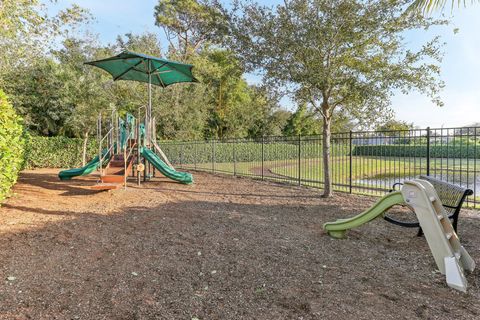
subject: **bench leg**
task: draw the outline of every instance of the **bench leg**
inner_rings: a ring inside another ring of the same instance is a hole
[[[453,217],[452,225],[454,229],[455,233],[457,233],[457,227],[458,219],[458,215],[457,215]]]

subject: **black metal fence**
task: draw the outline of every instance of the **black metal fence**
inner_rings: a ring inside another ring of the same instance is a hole
[[[440,179],[472,189],[474,193],[466,202],[476,208],[480,202],[480,179],[478,163],[480,156],[480,127],[464,127],[460,128],[417,129],[396,131],[363,131],[332,134],[330,167],[334,190],[353,193],[380,195],[389,190],[394,183],[416,177],[422,174],[434,176]],[[178,142],[163,142],[162,147],[172,163],[178,168],[244,176],[319,188],[323,187],[322,135],[314,136],[280,137],[269,136],[258,139],[238,139]]]

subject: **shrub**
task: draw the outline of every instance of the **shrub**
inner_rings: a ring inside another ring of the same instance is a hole
[[[22,120],[16,113],[12,106],[8,101],[7,97],[0,89],[0,201],[4,200],[9,193],[12,186],[17,182],[18,174],[22,167],[24,158],[24,151],[25,141],[23,132]]]
[[[298,159],[299,155],[298,141],[297,138],[280,138],[276,140],[264,141],[263,146],[261,141],[243,140],[239,140],[235,142],[185,142],[181,143],[173,142],[167,142],[161,143],[161,147],[171,162],[176,164],[185,163],[209,163],[213,160],[217,163],[246,162],[262,161],[262,157],[265,161],[281,160]],[[304,159],[313,158],[320,158],[322,154],[322,147],[319,139],[314,139],[310,140],[301,140],[300,157]],[[349,146],[344,144],[332,144],[332,156],[340,156],[347,155]]]
[[[82,164],[82,152],[83,140],[80,138],[70,138],[62,136],[51,137],[31,136],[28,142],[27,151],[26,168],[69,168],[80,167]],[[87,160],[92,158],[98,153],[96,140],[94,139],[89,140],[87,148]]]
[[[362,146],[354,146],[353,155],[358,156],[371,156],[394,157],[426,157],[427,153],[427,145],[364,145]],[[462,158],[467,159],[480,158],[480,148],[473,145],[458,144],[451,142],[447,145],[430,145],[430,158]]]

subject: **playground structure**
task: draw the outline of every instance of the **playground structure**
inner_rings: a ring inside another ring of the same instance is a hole
[[[466,292],[467,288],[467,281],[464,274],[464,270],[473,271],[475,267],[475,262],[461,244],[458,236],[454,229],[447,213],[441,202],[437,193],[431,183],[425,180],[420,179],[416,179],[411,181],[405,181],[400,191],[391,192],[380,199],[369,209],[349,219],[339,219],[334,222],[329,222],[324,224],[324,228],[332,238],[344,238],[347,230],[358,227],[376,218],[384,215],[386,211],[395,205],[406,205],[414,211],[417,217],[438,268],[442,274],[446,275],[446,281],[448,286],[461,291]]]
[[[199,82],[192,74],[193,65],[185,64],[143,54],[125,51],[115,56],[95,61],[86,62],[85,64],[97,67],[111,74],[114,81],[122,80],[143,82],[148,84],[148,103],[145,108],[144,122],[140,124],[132,114],[127,114],[125,120],[121,119],[116,111],[113,111],[106,130],[103,130],[101,113],[98,118],[97,125],[98,155],[82,168],[66,170],[59,173],[60,180],[66,180],[76,176],[90,174],[98,168],[100,177],[99,182],[91,188],[99,190],[117,189],[122,185],[127,188],[127,178],[130,172],[137,177],[137,182],[140,186],[142,171],[144,182],[154,176],[157,169],[165,176],[173,180],[186,184],[194,183],[191,174],[176,171],[156,141],[156,130],[155,119],[152,115],[152,84],[164,88],[173,84],[185,82]],[[138,111],[138,119],[140,119],[140,113],[141,107]]]
[[[99,178],[96,185],[89,187],[96,190],[109,190],[127,186],[128,176],[135,176],[139,186],[142,180],[146,181],[155,176],[157,170],[166,177],[178,182],[186,184],[193,184],[193,176],[189,173],[176,171],[156,141],[155,132],[155,118],[151,118],[151,130],[147,131],[144,124],[148,121],[146,115],[145,122],[141,123],[131,114],[127,112],[125,120],[119,117],[117,112],[113,111],[107,125],[104,129],[102,115],[100,114],[97,121],[97,131],[98,153],[94,158],[83,167],[61,171],[58,176],[62,180],[68,180],[74,177],[88,175],[98,170]],[[140,108],[138,114],[140,115]]]

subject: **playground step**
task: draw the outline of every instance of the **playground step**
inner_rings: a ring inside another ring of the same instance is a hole
[[[110,167],[124,167],[125,164],[123,159],[119,160],[111,160],[109,166]]]
[[[124,176],[123,174],[121,175],[105,175],[101,176],[101,179],[102,183],[123,183],[124,181]]]
[[[98,184],[91,186],[90,185],[90,189],[102,191],[100,190],[113,190],[121,188],[122,185],[117,183],[98,183]]]
[[[107,167],[119,167],[124,168],[125,164],[125,163],[123,155],[115,155],[111,161],[109,162],[109,166]],[[129,166],[131,162],[132,161],[133,161],[135,157],[132,154],[128,160],[127,162],[127,166]]]
[[[108,167],[105,171],[104,175],[124,175],[125,169],[123,164],[122,166],[120,166]]]
[[[123,154],[117,154],[115,155],[114,155],[112,160],[115,161],[124,161],[124,157]]]

